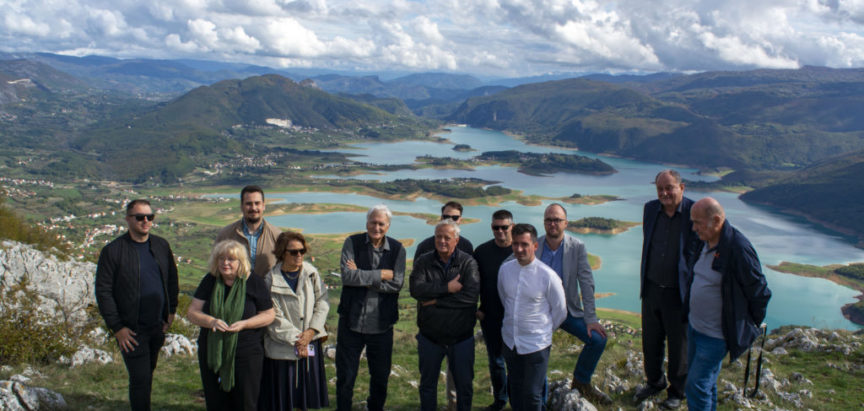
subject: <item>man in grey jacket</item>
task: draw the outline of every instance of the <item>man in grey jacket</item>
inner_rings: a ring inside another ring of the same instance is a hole
[[[568,223],[566,211],[561,204],[553,203],[546,208],[544,215],[544,226],[546,235],[539,239],[540,245],[535,253],[537,258],[553,269],[561,277],[565,292],[567,311],[567,317],[559,328],[582,340],[585,344],[576,364],[573,374],[572,388],[577,389],[589,400],[606,405],[611,404],[611,398],[591,385],[590,380],[604,350],[607,342],[605,328],[600,324],[595,311],[593,274],[587,256],[587,252],[584,243],[574,237],[564,234]]]

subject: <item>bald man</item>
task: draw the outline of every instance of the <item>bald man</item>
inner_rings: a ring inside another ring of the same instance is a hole
[[[757,255],[750,242],[726,220],[724,209],[715,199],[709,197],[698,201],[691,207],[691,218],[694,231],[703,243],[689,263],[691,273],[686,301],[689,309],[688,346],[688,375],[685,389],[689,410],[717,410],[717,390],[716,383],[723,359],[728,351],[731,362],[740,356],[758,336],[759,326],[765,317],[768,302],[771,296]]]

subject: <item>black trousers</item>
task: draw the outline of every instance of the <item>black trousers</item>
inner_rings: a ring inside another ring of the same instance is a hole
[[[151,407],[151,396],[153,373],[156,367],[159,353],[165,338],[163,332],[159,328],[148,332],[140,332],[134,337],[138,343],[133,351],[126,353],[121,351],[129,377],[129,398],[131,409],[135,411],[149,411]]]
[[[663,389],[667,384],[667,378],[664,374],[663,367],[665,352],[668,346],[668,396],[681,399],[685,397],[685,386],[687,375],[687,323],[683,313],[683,306],[678,288],[663,288],[646,280],[642,305],[642,320],[643,342],[644,368],[647,382],[650,386]]]
[[[550,353],[550,347],[533,353],[525,354],[519,354],[514,350],[504,345],[503,354],[509,371],[508,386],[511,408],[515,411],[539,411],[545,409],[545,400],[546,374]]]
[[[350,411],[352,402],[354,385],[358,372],[361,353],[365,345],[370,377],[369,395],[367,399],[367,410],[372,411],[379,411],[383,409],[387,394],[387,389],[391,367],[393,342],[393,328],[381,334],[367,334],[354,332],[349,328],[347,319],[340,316],[338,324],[337,349],[335,362],[337,375],[337,410]]]
[[[221,389],[219,383],[219,376],[207,367],[206,346],[204,350],[199,347],[199,366],[205,398],[206,407],[207,411],[256,411],[259,397],[264,355],[262,346],[260,352],[254,353],[246,352],[235,357],[235,370],[234,375],[235,383],[231,391],[226,392]]]

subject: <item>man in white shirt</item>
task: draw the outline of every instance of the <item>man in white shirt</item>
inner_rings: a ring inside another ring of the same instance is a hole
[[[509,373],[508,386],[511,406],[514,411],[543,409],[543,392],[553,333],[567,316],[566,301],[561,279],[553,270],[534,257],[538,246],[536,229],[529,224],[516,224],[512,230],[512,246],[515,259],[505,262],[500,268],[498,280],[498,290],[504,309],[502,336],[504,344],[503,353]]]

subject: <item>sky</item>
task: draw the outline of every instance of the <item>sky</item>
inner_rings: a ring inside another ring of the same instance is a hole
[[[661,0],[582,1],[574,0],[71,0],[0,0],[0,52],[47,52],[78,56],[99,55],[123,58],[187,58],[248,63],[280,68],[327,68],[335,70],[445,72],[514,77],[573,72],[644,73],[667,71],[686,72],[764,68],[798,68],[806,65],[845,68],[864,66],[864,0]]]

